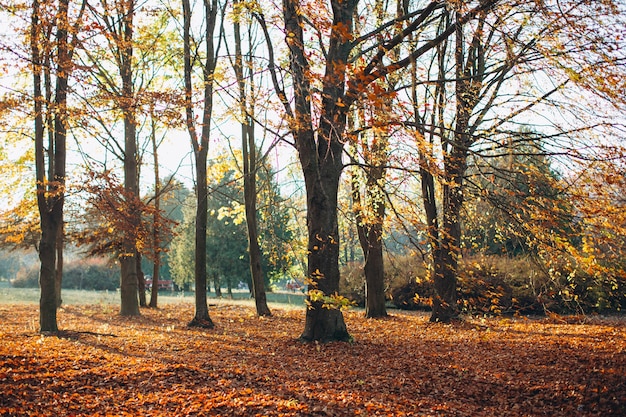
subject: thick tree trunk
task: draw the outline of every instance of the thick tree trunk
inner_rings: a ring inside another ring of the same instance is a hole
[[[135,316],[140,315],[138,297],[137,272],[134,252],[130,256],[123,256],[119,258],[121,275],[120,290],[121,300],[120,315],[125,316]]]
[[[306,314],[305,329],[301,336],[302,341],[317,341],[350,340],[341,310],[323,307],[324,302],[311,297],[312,292],[325,297],[333,297],[339,290],[339,239],[337,217],[337,193],[343,164],[342,159],[347,106],[343,104],[347,61],[350,53],[354,11],[358,2],[353,0],[331,2],[333,14],[333,24],[328,47],[323,85],[320,124],[316,133],[313,128],[311,105],[309,70],[303,30],[304,25],[299,2],[294,0],[283,0],[283,14],[288,41],[290,64],[294,86],[294,107],[293,112],[282,91],[279,95],[291,120],[290,125],[295,141],[305,181],[307,200],[309,307]],[[274,85],[279,88],[278,83],[274,80]]]
[[[460,224],[460,213],[463,202],[462,185],[464,172],[466,153],[461,150],[450,156],[446,165],[446,182],[443,187],[444,194],[443,203],[444,212],[442,230],[439,236],[440,242],[433,252],[434,267],[433,272],[435,295],[433,299],[433,307],[430,322],[448,322],[458,317],[457,292],[458,261],[460,254],[461,231]]]
[[[457,284],[457,263],[456,256],[447,251],[443,251],[439,250],[434,253],[434,264],[433,277],[435,293],[433,300],[432,313],[430,319],[431,322],[442,322],[447,323],[458,318],[457,297],[456,282]]]
[[[56,237],[59,227],[54,213],[50,212],[45,214],[42,213],[41,222],[41,232],[42,232],[39,250],[39,257],[41,262],[39,278],[40,290],[40,332],[57,332],[57,301],[55,280],[56,272]]]
[[[330,155],[319,161],[319,169],[303,168],[307,193],[308,261],[309,294],[308,299],[309,306],[306,313],[305,327],[300,339],[307,342],[314,341],[324,342],[335,341],[350,341],[351,337],[347,330],[341,309],[323,307],[323,301],[312,300],[310,293],[320,291],[325,296],[332,296],[338,292],[340,275],[338,263],[339,257],[339,239],[337,215],[337,195],[342,165],[340,152],[334,155]]]

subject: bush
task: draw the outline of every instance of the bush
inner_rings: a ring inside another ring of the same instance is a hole
[[[23,267],[18,270],[13,280],[11,280],[11,285],[16,288],[35,288],[39,286],[38,278],[39,274],[39,267],[37,263],[33,265],[28,267]]]
[[[513,311],[518,307],[514,287],[510,285],[511,275],[501,269],[504,265],[508,265],[507,261],[501,262],[500,258],[477,257],[460,261],[457,285],[459,309],[467,314],[499,314]],[[400,309],[423,310],[431,308],[434,289],[432,281],[428,278],[425,269],[420,277],[413,278],[404,284],[393,289],[392,296],[394,305]],[[521,281],[527,269],[527,264],[516,265],[516,278]]]
[[[339,287],[339,294],[345,297],[359,307],[365,307],[365,284],[364,273],[362,263],[358,262],[351,262],[341,268]]]
[[[402,285],[393,289],[391,294],[393,303],[397,308],[407,310],[429,310],[432,305],[432,297],[434,294],[434,288],[431,281],[428,279],[415,278]]]
[[[385,256],[385,272],[384,281],[386,297],[387,300],[394,300],[394,290],[402,287],[417,277],[426,275],[426,269],[422,264],[415,262],[415,257],[409,256]],[[365,306],[365,280],[363,266],[363,262],[353,262],[342,267],[339,288],[339,293],[361,307]]]
[[[64,269],[62,285],[62,289],[106,290],[116,290],[119,286],[119,270],[113,268],[106,259],[98,258],[88,258],[68,262],[64,265]],[[37,265],[20,269],[11,283],[13,287],[20,288],[34,288],[38,287],[39,267]]]
[[[506,312],[511,312],[513,304],[512,288],[506,283],[506,275],[501,272],[492,265],[485,262],[465,262],[460,268],[458,280],[458,302],[461,311],[471,314],[500,314]]]
[[[466,257],[460,261],[457,291],[460,311],[470,314],[499,314],[508,313],[531,314],[544,314],[548,311],[560,314],[620,311],[626,308],[626,283],[623,278],[607,276],[592,276],[578,269],[572,270],[568,264],[555,265],[547,272],[529,257],[483,256]],[[398,309],[426,310],[431,308],[434,289],[421,260],[415,257],[404,256],[385,259],[385,280],[388,297]],[[340,293],[363,307],[365,299],[363,270],[361,264],[352,264],[343,268],[340,284]]]
[[[69,289],[100,290],[107,290],[111,291],[116,290],[119,286],[119,269],[112,266],[108,260],[101,258],[87,258],[74,261],[67,264],[64,269],[62,288]]]

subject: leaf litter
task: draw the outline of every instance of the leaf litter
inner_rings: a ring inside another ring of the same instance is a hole
[[[398,312],[383,320],[365,319],[360,311],[347,311],[344,317],[354,339],[353,343],[305,344],[297,340],[304,323],[304,311],[275,309],[271,318],[258,318],[250,306],[220,304],[209,311],[217,328],[210,330],[185,327],[193,312],[192,304],[168,304],[159,309],[144,309],[140,317],[127,318],[119,316],[110,305],[66,306],[58,313],[59,335],[42,335],[37,332],[38,310],[31,305],[3,305],[0,310],[0,416],[514,416],[626,416],[626,321],[622,318],[589,318],[570,322],[552,317],[541,319],[507,318],[468,319],[455,325],[430,324],[426,314]]]

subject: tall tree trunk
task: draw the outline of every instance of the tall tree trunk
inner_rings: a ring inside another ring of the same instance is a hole
[[[359,241],[365,260],[364,272],[365,276],[365,316],[369,318],[378,318],[387,316],[384,289],[384,266],[382,232],[385,207],[384,200],[378,201],[370,207],[372,212],[364,215],[364,205],[359,187],[359,181],[356,177],[352,181],[352,197]],[[377,192],[377,180],[372,184],[372,176],[373,166],[366,169],[368,177],[366,191],[374,188],[373,193]]]
[[[239,19],[234,22],[235,48],[235,60],[233,65],[238,82],[240,106],[242,145],[244,188],[244,201],[248,239],[248,244],[250,267],[252,282],[251,292],[255,300],[256,311],[259,316],[272,316],[267,303],[262,266],[262,254],[259,242],[257,215],[257,158],[253,116],[254,104],[247,105],[254,98],[246,96],[247,87],[243,69],[243,59],[241,33]],[[254,93],[254,88],[251,80],[249,91],[252,97]]]
[[[207,160],[213,103],[213,77],[217,60],[215,47],[213,41],[217,20],[218,7],[217,0],[204,0],[205,26],[205,40],[206,49],[203,68],[203,81],[204,103],[201,132],[199,136],[195,125],[192,81],[191,22],[192,10],[189,0],[183,0],[183,12],[184,26],[183,30],[185,99],[186,123],[194,151],[195,165],[197,206],[195,232],[195,316],[188,325],[209,328],[215,327],[209,315],[207,300],[207,234],[208,205]]]
[[[212,328],[214,325],[209,315],[207,300],[207,256],[206,252],[207,248],[208,192],[206,167],[207,161],[207,156],[205,151],[198,151],[196,154],[196,182],[197,202],[195,236],[195,315],[189,325],[194,326]]]
[[[67,106],[68,77],[71,70],[71,54],[68,39],[69,22],[68,18],[69,0],[60,0],[56,17],[57,31],[56,41],[57,65],[54,105],[53,141],[48,145],[48,158],[49,169],[46,173],[46,152],[44,148],[44,99],[41,88],[42,54],[39,43],[44,41],[41,35],[41,12],[39,0],[34,0],[31,27],[31,49],[33,69],[35,124],[35,149],[37,200],[40,216],[41,236],[39,256],[41,262],[39,279],[40,283],[40,332],[58,332],[57,315],[57,308],[60,298],[57,294],[57,272],[59,271],[57,253],[60,232],[62,233],[66,160]],[[48,100],[47,105],[51,104]]]
[[[252,277],[252,293],[254,297],[257,314],[260,316],[270,316],[271,314],[267,302],[262,267],[261,263],[262,257],[258,234],[256,197],[257,199],[256,178],[256,164],[255,162],[256,154],[253,148],[255,146],[254,139],[248,139],[248,145],[245,144],[246,137],[250,138],[251,132],[251,126],[242,125],[242,134],[244,134],[244,150],[243,154],[244,162],[244,199],[248,236],[251,277]],[[243,133],[247,130],[247,134]]]
[[[470,120],[474,109],[478,103],[485,68],[481,45],[482,30],[485,23],[485,11],[482,11],[470,47],[465,46],[464,29],[462,25],[457,26],[455,32],[455,71],[456,123],[454,133],[448,149],[444,151],[443,212],[442,230],[439,236],[439,245],[434,255],[434,285],[436,293],[433,300],[433,309],[430,321],[448,322],[458,317],[457,289],[458,264],[461,253],[461,228],[460,215],[463,204],[463,184],[467,168],[468,150],[474,142],[470,130]]]
[[[155,198],[154,202],[155,206],[155,213],[153,217],[153,225],[152,229],[153,239],[153,244],[155,249],[154,253],[152,277],[152,289],[150,298],[149,307],[156,308],[158,304],[158,285],[160,273],[161,259],[161,253],[160,248],[161,242],[158,224],[158,213],[160,209],[161,195],[161,185],[159,171],[159,166],[158,149],[156,137],[156,128],[155,117],[153,113],[152,118],[151,138],[152,144],[154,171],[155,189]]]
[[[317,341],[350,340],[341,309],[323,307],[324,301],[319,299],[320,294],[324,297],[332,297],[339,290],[339,239],[337,215],[337,196],[341,172],[343,168],[343,134],[345,129],[347,106],[341,104],[345,91],[346,65],[351,46],[349,34],[353,31],[353,14],[358,0],[332,1],[333,23],[327,52],[325,73],[323,83],[321,120],[316,134],[313,127],[311,106],[309,70],[303,31],[304,24],[299,2],[295,0],[283,0],[283,13],[288,40],[290,64],[294,87],[294,107],[293,112],[283,91],[279,89],[279,96],[282,100],[290,120],[290,127],[294,137],[304,177],[307,197],[308,259],[308,307],[306,312],[305,327],[300,339],[306,341]],[[275,78],[273,84],[279,88]]]
[[[120,59],[120,65],[119,69],[122,82],[122,93],[120,103],[124,121],[124,189],[130,194],[137,196],[139,191],[138,182],[138,167],[136,133],[135,104],[133,77],[133,48],[132,44],[133,36],[134,0],[129,0],[119,13],[121,18]],[[136,246],[135,239],[131,237],[134,233],[124,240],[122,251],[119,257],[121,275],[120,282],[121,308],[119,313],[123,316],[140,316],[138,294],[138,282]],[[129,207],[129,215],[131,219],[131,227],[137,227],[140,221],[138,212],[135,207]]]

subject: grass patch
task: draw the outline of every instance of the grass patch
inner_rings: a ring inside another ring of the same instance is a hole
[[[63,305],[72,305],[107,304],[120,305],[120,295],[118,291],[95,291],[62,289]],[[40,292],[38,288],[14,288],[6,281],[0,281],[0,304],[31,304],[39,302]],[[268,303],[285,307],[305,307],[304,294],[288,292],[272,292],[267,294]],[[213,292],[208,295],[210,304],[220,304],[224,302],[245,305],[253,305],[254,303],[248,291],[233,291],[233,299],[229,299],[225,291],[222,298],[216,298]],[[165,291],[159,293],[158,304],[194,303],[194,292],[169,292]],[[148,291],[147,295],[148,301],[150,296]]]

